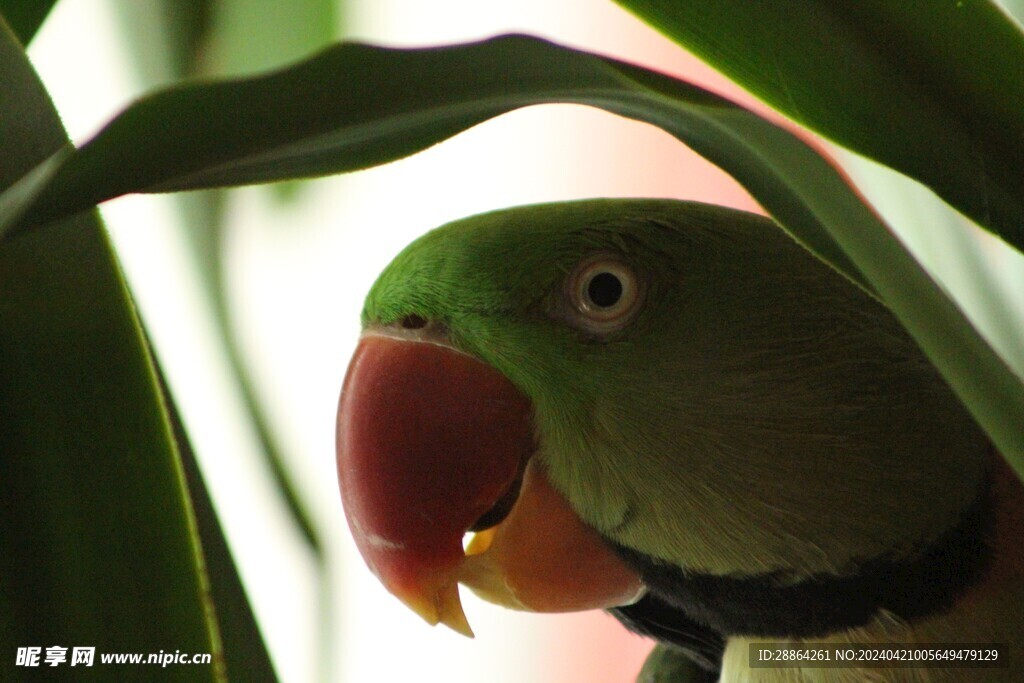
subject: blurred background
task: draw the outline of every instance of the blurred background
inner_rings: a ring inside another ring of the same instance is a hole
[[[578,106],[552,105],[525,109],[490,121],[412,158],[356,174],[277,186],[183,196],[131,196],[101,207],[131,287],[176,397],[279,676],[287,683],[327,680],[354,683],[385,681],[620,683],[632,680],[651,645],[603,614],[545,615],[513,613],[463,594],[466,610],[477,636],[473,642],[444,629],[431,629],[384,591],[359,558],[345,525],[334,474],[334,419],[339,387],[357,339],[362,298],[382,267],[415,236],[455,218],[510,205],[599,196],[676,197],[760,210],[735,182],[658,129]],[[407,47],[478,39],[501,33],[526,32],[665,71],[757,107],[742,91],[610,2],[521,0],[516,3],[482,3],[471,0],[290,0],[66,0],[58,4],[29,51],[76,144],[85,141],[135,96],[185,77],[218,77],[263,71],[298,59],[340,38]],[[1019,256],[972,228],[918,185],[846,153],[835,151],[859,185],[971,314],[1013,365],[1024,375],[1024,267]]]

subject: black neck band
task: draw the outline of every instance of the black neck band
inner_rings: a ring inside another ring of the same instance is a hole
[[[613,549],[641,575],[651,594],[634,605],[611,610],[629,629],[693,650],[698,643],[702,660],[712,654],[708,646],[735,634],[770,638],[817,637],[866,624],[880,610],[886,610],[908,621],[945,610],[975,581],[992,555],[986,541],[992,525],[993,505],[987,487],[977,502],[966,511],[958,523],[912,559],[874,558],[859,563],[857,571],[849,576],[815,575],[792,584],[776,573],[752,575],[720,576],[690,572],[614,544]],[[673,640],[672,630],[682,631],[686,636]]]

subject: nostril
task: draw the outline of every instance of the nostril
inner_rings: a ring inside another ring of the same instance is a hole
[[[422,316],[411,314],[402,318],[400,322],[401,327],[405,329],[421,329],[427,326],[427,320]]]

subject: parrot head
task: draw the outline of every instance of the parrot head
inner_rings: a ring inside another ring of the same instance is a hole
[[[882,305],[804,250],[768,219],[717,207],[666,200],[593,200],[510,209],[465,219],[427,233],[396,257],[369,291],[362,314],[363,332],[342,386],[337,425],[337,463],[343,505],[358,550],[385,587],[428,621],[471,634],[457,592],[460,583],[492,602],[536,612],[628,606],[648,590],[633,557],[703,575],[738,577],[768,575],[793,583],[810,576],[849,574],[865,559],[910,556],[951,526],[973,501],[984,475],[983,438],[909,338]]]

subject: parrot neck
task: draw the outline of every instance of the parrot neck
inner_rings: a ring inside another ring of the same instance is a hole
[[[848,575],[819,574],[795,582],[778,573],[722,576],[689,572],[616,544],[615,549],[642,577],[650,592],[636,604],[610,611],[632,631],[673,643],[696,655],[697,662],[715,661],[715,648],[733,635],[772,638],[815,638],[862,626],[884,609],[907,623],[945,611],[958,601],[971,599],[993,581],[1017,581],[1024,572],[1024,548],[1017,542],[1024,527],[1024,486],[997,455],[998,462],[974,504],[964,512],[957,523],[911,558],[876,557],[863,561]]]
[[[982,599],[993,592],[1007,586],[1019,586],[1024,575],[1024,545],[1020,542],[1024,531],[1024,485],[1020,478],[1002,458],[997,456],[997,464],[992,475],[990,496],[992,512],[992,517],[987,536],[987,545],[993,549],[991,560],[980,570],[979,575],[962,595],[962,601],[969,602]]]

